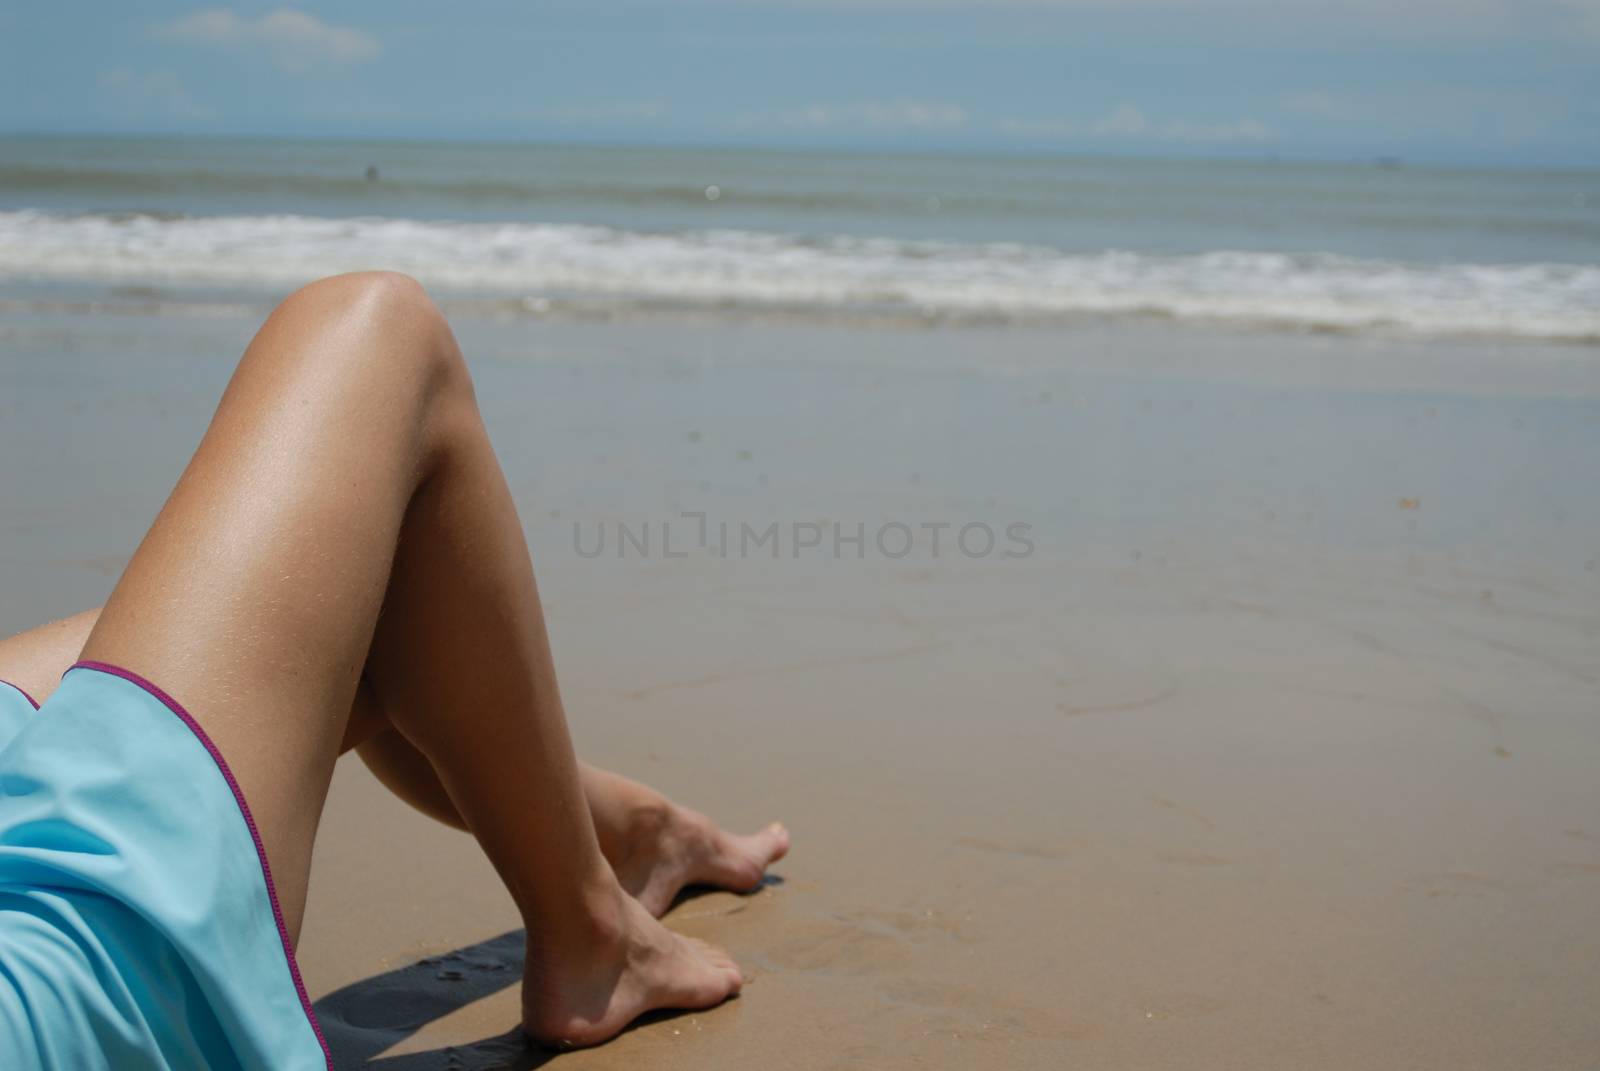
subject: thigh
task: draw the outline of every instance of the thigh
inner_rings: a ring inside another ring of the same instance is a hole
[[[100,608],[95,608],[0,640],[0,681],[14,686],[35,705],[42,705],[55,690],[67,669],[79,660],[84,645],[100,614]],[[388,717],[363,676],[351,708],[339,750],[342,754],[392,730]]]
[[[85,641],[98,615],[98,610],[92,610],[36,627],[0,641],[0,679],[18,687],[41,705],[55,689],[66,669],[78,660]]]
[[[120,579],[85,644],[81,658],[120,666],[152,681],[186,708],[222,752],[254,813],[292,935],[298,933],[316,827],[382,601],[406,506],[425,461],[435,374],[430,362],[442,323],[418,287],[398,277],[347,276],[324,281],[299,292],[274,311],[243,357],[199,448]]]

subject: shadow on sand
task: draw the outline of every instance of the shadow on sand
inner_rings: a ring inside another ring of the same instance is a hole
[[[315,1010],[338,1071],[524,1071],[543,1066],[559,1054],[534,1046],[516,1025],[505,1033],[464,1044],[394,1056],[380,1055],[429,1024],[494,993],[521,982],[526,932],[520,929],[347,985],[315,1002]],[[665,1009],[640,1017],[625,1032],[687,1013]],[[673,909],[716,891],[706,886],[691,886],[680,892]],[[782,876],[767,873],[754,893],[783,884]]]
[[[392,1071],[524,1071],[544,1065],[555,1054],[536,1048],[516,1026],[503,1034],[459,1045],[395,1056],[379,1055],[434,1021],[505,988],[521,983],[525,933],[518,930],[353,983],[318,1000],[314,1005],[338,1071],[353,1069]]]
[[[521,983],[526,930],[511,930],[496,937],[352,983],[327,995],[314,1005],[337,1071],[522,1071],[543,1066],[559,1054],[530,1043],[520,1027],[472,1042],[390,1057],[380,1055],[428,1025],[494,993]],[[703,885],[690,885],[671,903],[674,909],[718,891]],[[624,1033],[683,1014],[677,1010],[660,1010],[636,1019]],[[766,874],[752,894],[784,884],[779,874]]]

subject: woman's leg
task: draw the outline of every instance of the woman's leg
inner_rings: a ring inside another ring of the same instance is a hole
[[[788,832],[776,823],[753,835],[730,835],[704,815],[677,804],[650,787],[580,761],[580,777],[601,850],[623,887],[657,917],[664,913],[685,885],[700,884],[741,891],[755,887],[768,866],[787,852]],[[461,830],[468,829],[429,761],[391,724],[369,685],[362,681],[357,691],[340,751],[354,747],[378,779],[418,811]],[[79,655],[100,612],[94,609],[0,641],[0,679],[13,682],[42,702]]]
[[[753,835],[730,835],[706,816],[675,803],[652,788],[618,774],[580,762],[580,777],[601,849],[622,886],[657,918],[666,912],[686,885],[707,885],[741,892],[757,887],[768,866],[788,852],[789,834],[778,822]],[[359,754],[380,781],[418,810],[442,822],[463,829],[467,828],[428,760],[395,729],[379,731],[358,745]]]
[[[0,641],[0,678],[21,688],[42,704],[59,684],[62,674],[76,661],[100,611],[95,609],[38,626]]]
[[[525,541],[478,412],[464,364],[445,323],[417,285],[401,276],[370,274],[327,279],[295,294],[275,311],[247,350],[192,461],[114,590],[81,656],[126,667],[158,682],[188,707],[230,762],[259,824],[291,933],[298,933],[314,834],[359,682],[364,674],[392,723],[431,763],[452,801],[499,871],[528,926],[523,1025],[540,1041],[585,1044],[606,1039],[650,1007],[708,1007],[738,990],[741,975],[725,954],[669,933],[622,890],[600,853],[565,724]]]

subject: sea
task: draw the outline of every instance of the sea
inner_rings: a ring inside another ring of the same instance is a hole
[[[88,301],[177,315],[236,298],[274,295],[321,275],[377,266],[411,273],[439,292],[508,317],[695,315],[855,322],[910,327],[971,323],[1028,324],[1123,318],[1293,331],[1534,340],[1600,347],[1600,171],[1442,168],[1385,160],[1330,163],[894,154],[749,149],[194,138],[0,137],[0,309]]]

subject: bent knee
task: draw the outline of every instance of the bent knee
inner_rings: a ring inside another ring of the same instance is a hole
[[[309,314],[319,319],[357,317],[373,321],[374,325],[394,330],[414,331],[418,328],[431,328],[444,319],[424,287],[411,276],[392,271],[360,271],[321,278],[297,289],[278,306],[278,313],[294,316]]]
[[[376,306],[386,314],[442,317],[424,286],[412,276],[401,272],[385,270],[367,270],[328,277],[309,284],[306,289],[325,287],[352,302]]]
[[[445,317],[421,283],[404,273],[374,270],[330,276],[305,285],[285,299],[273,316],[309,317],[313,327],[348,329],[375,336],[383,343],[376,350],[384,355],[384,375],[413,377],[434,387],[461,387],[470,392],[471,384],[463,358]],[[357,354],[363,347],[350,347],[346,352]]]

